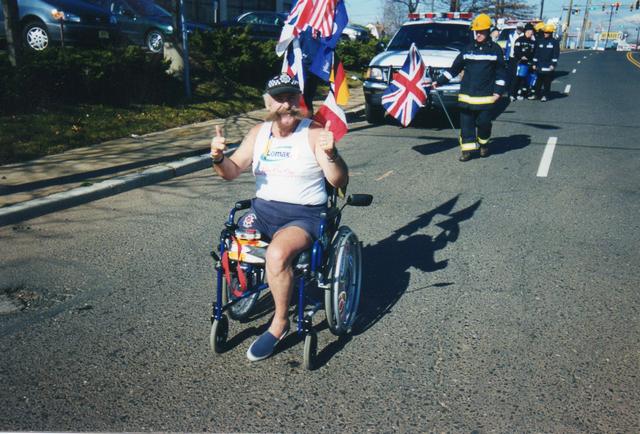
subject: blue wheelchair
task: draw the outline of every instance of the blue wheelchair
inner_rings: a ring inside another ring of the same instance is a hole
[[[309,250],[300,254],[294,262],[294,294],[292,299],[297,300],[297,314],[294,320],[297,324],[297,335],[304,339],[304,367],[310,370],[315,368],[317,353],[317,334],[313,324],[314,315],[324,309],[328,327],[335,336],[349,334],[356,318],[360,297],[362,266],[362,246],[356,235],[348,226],[340,226],[344,206],[369,206],[374,198],[367,194],[353,194],[348,196],[342,205],[338,204],[340,192],[327,184],[328,198],[327,211],[322,215],[319,233]],[[227,315],[233,320],[246,321],[253,313],[262,291],[269,289],[266,279],[264,254],[269,241],[247,236],[246,230],[239,228],[236,218],[236,212],[251,208],[251,200],[243,200],[235,203],[222,230],[218,246],[218,253],[211,251],[216,272],[216,290],[211,319],[210,346],[213,354],[220,354],[228,350],[229,321]]]

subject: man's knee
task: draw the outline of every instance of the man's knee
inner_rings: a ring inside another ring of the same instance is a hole
[[[272,272],[279,273],[285,271],[289,267],[291,260],[292,253],[282,245],[277,244],[275,245],[273,244],[268,247],[266,254],[266,265],[268,269]]]

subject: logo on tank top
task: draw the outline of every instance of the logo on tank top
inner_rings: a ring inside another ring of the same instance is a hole
[[[272,162],[276,162],[285,160],[290,159],[298,159],[300,153],[289,144],[279,144],[275,146],[267,146],[264,152],[260,156],[260,160],[267,163]],[[271,144],[273,143],[271,140]]]

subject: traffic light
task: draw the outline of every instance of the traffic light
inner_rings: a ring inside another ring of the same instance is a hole
[[[602,6],[602,11],[604,12],[606,7],[604,3]]]

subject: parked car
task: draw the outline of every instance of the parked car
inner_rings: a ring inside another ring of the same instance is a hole
[[[93,4],[80,0],[17,0],[18,8],[19,30],[23,44],[30,49],[38,51],[44,50],[53,44],[86,45],[98,45],[114,41],[117,37],[117,30],[115,22],[108,10]],[[0,39],[6,39],[2,1],[0,0]]]
[[[253,39],[262,40],[277,40],[280,36],[284,23],[287,17],[287,13],[283,13],[268,11],[252,11],[240,15],[231,20],[222,21],[215,26],[219,28],[243,28],[248,27],[249,34]]]
[[[370,32],[368,28],[360,25],[354,24],[347,24],[342,32],[342,37],[345,39],[349,39],[354,41],[358,41],[367,42],[370,38]]]
[[[151,0],[107,0],[107,3],[101,3],[108,8],[115,18],[120,33],[120,37],[126,42],[146,47],[150,51],[156,53],[161,52],[168,37],[174,34],[173,19],[172,14]],[[211,29],[209,25],[198,23],[186,22],[187,31],[192,32],[196,30],[206,31]]]

